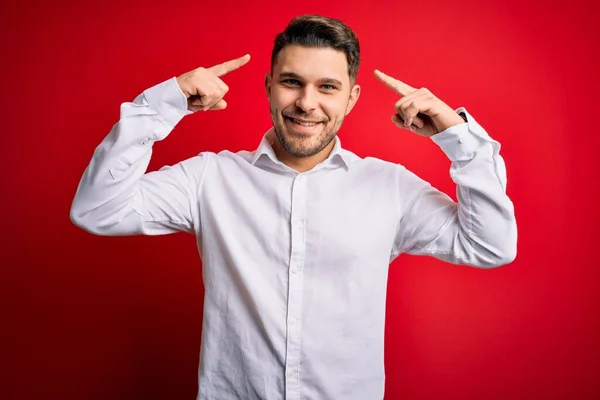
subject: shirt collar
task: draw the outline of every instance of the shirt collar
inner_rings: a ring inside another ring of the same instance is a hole
[[[271,143],[276,139],[274,128],[272,127],[263,135],[262,139],[251,160],[251,164],[256,165],[260,161],[265,160],[272,164],[283,166],[285,165],[277,158]],[[334,146],[328,158],[318,165],[343,166],[347,168],[355,161],[356,161],[360,158],[351,152],[344,149],[341,144],[341,139],[336,135],[334,139]]]

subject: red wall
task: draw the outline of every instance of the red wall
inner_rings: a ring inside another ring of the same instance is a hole
[[[551,6],[515,1],[385,1],[361,2],[335,1],[273,2],[263,5],[226,1],[136,1],[62,4],[4,1],[0,9],[1,91],[2,213],[0,397],[4,399],[192,399],[195,395],[202,312],[201,268],[193,237],[182,234],[159,237],[104,238],[90,235],[71,224],[68,211],[77,185],[94,149],[118,119],[120,103],[131,100],[145,88],[199,66],[209,66],[250,52],[251,63],[227,77],[229,110],[186,117],[167,140],[156,145],[151,170],[206,151],[254,149],[270,121],[263,88],[273,37],[297,13],[316,12],[342,18],[357,30],[361,40],[363,60],[359,81],[363,94],[340,133],[344,146],[362,156],[373,156],[402,163],[454,197],[454,187],[448,174],[449,162],[431,141],[395,128],[390,120],[396,96],[372,77],[377,67],[416,87],[425,86],[453,107],[465,106],[501,145],[508,169],[508,192],[515,203],[520,235],[517,260],[511,265],[488,271],[445,264],[433,259],[402,256],[391,265],[386,338],[387,399],[591,399],[600,397],[600,262],[598,258],[598,96],[598,3],[576,0]]]

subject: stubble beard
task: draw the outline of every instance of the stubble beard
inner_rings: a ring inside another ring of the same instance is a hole
[[[280,144],[287,153],[297,157],[308,157],[317,154],[327,147],[334,139],[338,132],[343,122],[343,118],[336,118],[331,124],[331,120],[326,122],[322,122],[321,131],[316,142],[313,146],[307,148],[306,143],[313,140],[313,138],[299,135],[295,135],[291,132],[289,132],[285,124],[285,117],[276,109],[271,111],[271,115],[273,122],[276,136]]]

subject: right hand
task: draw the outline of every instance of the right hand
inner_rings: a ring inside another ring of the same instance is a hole
[[[194,112],[201,110],[222,110],[226,108],[227,104],[223,98],[230,88],[219,78],[222,76],[243,66],[248,63],[250,59],[250,55],[246,54],[245,56],[219,64],[209,68],[200,67],[177,77],[177,83],[187,99],[188,109]]]

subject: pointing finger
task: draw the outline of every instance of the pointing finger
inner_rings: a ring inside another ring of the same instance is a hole
[[[247,54],[239,58],[222,63],[209,68],[207,69],[212,72],[217,76],[220,77],[241,67],[248,63],[251,55]]]
[[[382,82],[391,89],[403,96],[407,95],[417,90],[403,82],[385,74],[379,70],[375,70],[375,76]]]

